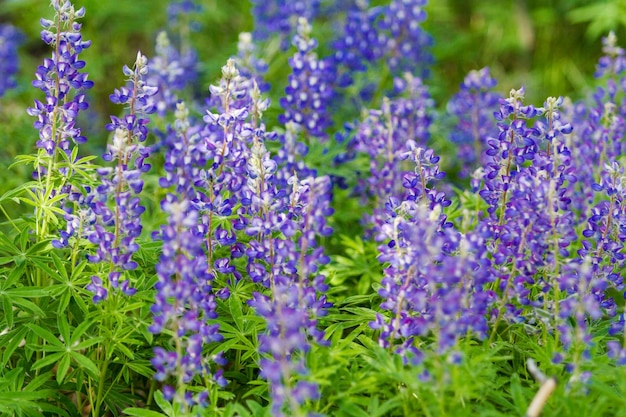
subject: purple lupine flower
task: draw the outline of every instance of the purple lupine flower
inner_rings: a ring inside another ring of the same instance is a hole
[[[431,182],[441,179],[445,174],[438,170],[439,158],[430,150],[419,147],[414,140],[393,144],[393,124],[391,120],[383,125],[372,124],[378,132],[369,138],[380,137],[382,149],[391,163],[403,160],[412,160],[414,170],[399,171],[394,175],[376,178],[387,188],[378,196],[387,200],[385,206],[374,213],[373,220],[377,239],[384,242],[379,249],[381,253],[379,260],[388,263],[379,293],[384,300],[380,308],[390,311],[392,316],[388,321],[381,313],[371,325],[374,329],[381,330],[379,341],[382,346],[391,348],[407,362],[418,363],[423,355],[414,345],[415,337],[425,335],[432,331],[438,339],[438,351],[443,354],[449,351],[461,335],[466,334],[473,325],[477,334],[484,337],[486,327],[484,316],[487,307],[486,296],[481,303],[474,303],[465,291],[475,287],[468,283],[460,284],[472,276],[476,262],[461,262],[457,259],[447,262],[446,258],[459,246],[459,235],[449,229],[453,225],[447,221],[442,209],[450,204],[444,193],[431,189]],[[409,125],[399,124],[398,131],[406,130]],[[383,107],[389,115],[390,107],[387,100]],[[477,317],[469,314],[472,308],[476,310]],[[465,325],[461,325],[460,317],[465,317]],[[467,266],[467,270],[458,267],[459,263]],[[446,277],[447,282],[439,282],[440,277]]]
[[[196,0],[180,0],[176,1],[171,1],[167,8],[168,22],[168,27],[171,29],[175,43],[178,47],[179,53],[178,61],[185,75],[184,77],[188,83],[194,84],[198,78],[198,55],[196,49],[191,45],[190,32],[196,32],[201,30],[201,24],[196,20],[192,19],[193,15],[202,12],[203,6]]]
[[[462,162],[461,175],[468,175],[472,166],[480,162],[487,138],[495,135],[491,121],[492,115],[496,111],[501,96],[491,90],[496,86],[496,80],[492,78],[489,69],[485,67],[477,71],[471,71],[465,78],[458,93],[448,102],[447,109],[448,113],[458,118],[458,122],[451,134],[451,140],[458,145],[458,154]]]
[[[562,121],[558,108],[564,102],[562,98],[548,98],[543,108],[522,105],[523,90],[512,90],[509,100],[501,100],[500,111],[495,114],[500,132],[498,139],[488,137],[483,180],[484,184],[480,194],[489,204],[488,216],[481,221],[493,240],[493,257],[494,273],[498,283],[495,289],[502,292],[499,307],[491,311],[497,325],[502,318],[511,321],[521,320],[520,311],[530,305],[532,313],[547,312],[534,317],[553,330],[556,326],[561,295],[557,278],[560,274],[560,259],[569,256],[568,246],[576,239],[575,220],[571,207],[573,185],[577,182],[566,135],[572,132],[572,126]],[[542,114],[546,120],[536,120],[532,128],[526,127],[530,120]],[[546,275],[538,274],[539,269],[552,272]]]
[[[625,315],[623,312],[617,320],[612,323],[609,329],[609,335],[614,336],[622,336],[622,341],[614,340],[607,342],[607,356],[615,361],[619,365],[626,365],[626,322]]]
[[[617,38],[611,32],[603,41],[603,55],[597,66],[596,77],[601,78],[601,83],[589,98],[588,102],[578,102],[568,106],[570,120],[575,128],[569,144],[572,154],[573,163],[576,167],[576,174],[579,178],[579,185],[573,198],[573,204],[580,214],[577,220],[581,223],[585,223],[590,215],[589,209],[593,207],[595,195],[589,184],[600,183],[603,167],[619,159],[626,151],[626,145],[622,139],[626,130],[626,103],[622,98],[625,90],[623,77],[626,60],[623,49],[617,46]]]
[[[415,338],[432,334],[436,341],[436,353],[440,355],[452,354],[458,339],[472,332],[479,338],[486,338],[488,328],[485,316],[494,296],[482,288],[489,282],[488,266],[484,242],[478,234],[472,234],[470,238],[463,239],[461,235],[449,228],[442,229],[440,204],[431,209],[422,203],[410,200],[406,200],[394,206],[388,206],[388,222],[382,226],[379,236],[383,243],[380,247],[380,261],[390,263],[385,270],[379,293],[382,298],[381,309],[389,311],[389,318],[380,313],[370,325],[374,330],[380,330],[379,339],[381,346],[391,349],[407,363],[417,364],[423,359],[423,353],[416,347]]]
[[[311,37],[311,26],[305,18],[298,18],[297,32],[293,39],[293,44],[298,51],[289,59],[289,64],[292,69],[292,73],[288,79],[288,84],[285,90],[285,96],[280,99],[280,104],[284,111],[279,117],[279,121],[284,124],[292,122],[301,126],[307,137],[312,136],[320,140],[327,140],[327,128],[333,124],[328,110],[333,96],[332,84],[335,76],[330,60],[326,59],[319,59],[313,51],[317,46],[317,41]]]
[[[157,114],[163,118],[167,112],[175,109],[175,105],[179,100],[177,93],[185,89],[186,86],[194,83],[197,76],[194,71],[190,71],[183,66],[179,51],[172,45],[166,32],[163,31],[158,34],[156,41],[156,56],[148,62],[148,66],[150,75],[146,82],[150,85],[158,87],[158,93],[150,98],[151,104],[155,106]]]
[[[622,293],[624,289],[624,280],[621,273],[626,262],[626,256],[622,253],[626,239],[626,202],[624,198],[626,183],[624,169],[616,162],[604,166],[600,183],[592,186],[595,191],[602,196],[602,200],[592,207],[587,223],[587,228],[582,232],[583,236],[582,247],[578,252],[581,257],[590,257],[594,279],[599,279]],[[612,317],[616,315],[616,305],[612,299],[603,300],[603,308],[607,314]]]
[[[7,90],[14,88],[16,85],[15,76],[19,67],[17,50],[19,45],[23,40],[23,35],[18,29],[11,25],[0,24],[0,98],[5,94]]]
[[[262,376],[269,381],[273,415],[282,416],[289,409],[289,415],[297,412],[305,401],[315,399],[319,396],[317,385],[306,380],[307,372],[303,356],[310,348],[311,343],[322,343],[323,333],[317,327],[317,318],[323,316],[328,306],[324,293],[327,288],[317,269],[329,261],[317,243],[319,236],[328,236],[332,231],[325,219],[333,212],[330,207],[331,185],[328,177],[299,179],[294,173],[285,181],[292,168],[288,162],[280,167],[265,148],[263,128],[254,136],[246,166],[247,179],[243,189],[242,207],[240,221],[234,228],[243,229],[250,239],[245,250],[248,276],[263,288],[264,292],[256,292],[249,303],[267,322],[267,333],[259,337],[262,358],[260,364]]]
[[[566,368],[571,374],[569,383],[577,382],[584,378],[581,366],[583,362],[590,359],[590,350],[594,344],[589,328],[589,322],[602,319],[605,309],[605,291],[607,287],[607,283],[604,279],[593,272],[591,265],[592,262],[590,256],[583,259],[570,262],[564,265],[563,272],[559,278],[559,286],[565,297],[559,301],[558,336],[563,346],[566,356],[559,353],[556,357],[556,362],[566,361]]]
[[[64,201],[62,209],[64,210],[65,230],[60,230],[58,238],[51,241],[51,245],[58,249],[70,246],[70,239],[75,238],[74,243],[78,243],[84,235],[85,231],[93,227],[96,221],[96,215],[92,208],[95,195],[92,191],[93,187],[89,186],[84,186],[85,192],[75,188],[70,189],[67,199]]]
[[[178,135],[166,137],[165,177],[160,180],[162,187],[176,188],[176,194],[170,193],[162,206],[170,222],[178,222],[164,227],[160,235],[164,243],[163,257],[158,270],[160,282],[153,312],[156,318],[151,330],[160,331],[168,320],[170,324],[189,312],[198,311],[195,317],[213,318],[209,310],[193,306],[200,294],[193,292],[191,301],[177,302],[186,307],[176,312],[166,303],[173,298],[180,300],[190,288],[198,288],[203,297],[228,296],[227,286],[213,293],[212,285],[216,277],[227,282],[249,279],[259,284],[259,289],[271,296],[259,293],[257,307],[261,315],[270,314],[262,305],[268,304],[280,309],[273,300],[272,284],[296,288],[297,312],[279,320],[294,319],[307,345],[322,337],[315,319],[322,315],[327,306],[323,293],[326,289],[316,267],[329,261],[315,240],[318,235],[331,233],[323,217],[330,214],[329,201],[329,183],[327,179],[284,182],[274,179],[279,166],[265,149],[265,141],[274,138],[274,134],[266,132],[261,117],[268,105],[254,81],[241,76],[232,59],[222,69],[222,80],[210,88],[212,96],[207,102],[211,107],[204,118],[206,125],[198,130],[184,120],[186,111],[179,105],[174,130]],[[163,379],[176,374],[176,354],[158,351],[154,362],[158,378]],[[299,363],[297,359],[304,351],[283,343],[295,356],[284,356],[268,347],[261,370],[270,378],[272,364],[276,363],[272,352],[276,352],[278,360]],[[306,381],[302,373],[294,371],[293,376],[300,375],[298,383],[292,387],[295,407],[314,394],[314,386]],[[211,362],[205,359],[201,368],[196,355],[190,362],[198,372],[209,374]],[[179,386],[167,390],[172,399],[188,397],[188,391]],[[272,318],[268,322],[268,343],[273,343],[274,322]],[[246,263],[246,276],[239,271],[235,259],[240,259]],[[191,329],[179,339],[183,344],[193,336]],[[217,372],[209,375],[219,383],[223,381]],[[193,340],[195,344],[206,343],[214,340]],[[284,387],[270,383],[271,389]],[[206,301],[207,308],[216,304]],[[297,371],[305,368],[296,364]],[[288,385],[292,381],[280,379]],[[310,206],[305,203],[314,199]]]
[[[503,216],[509,196],[508,192],[512,179],[516,174],[519,167],[526,161],[532,160],[538,149],[536,141],[537,130],[528,127],[526,121],[537,116],[539,112],[535,107],[523,105],[524,88],[517,90],[511,90],[509,98],[500,100],[500,110],[494,114],[498,123],[499,134],[497,138],[491,136],[487,140],[486,160],[484,168],[484,187],[480,192],[481,197],[489,204],[488,212],[492,217]]]
[[[494,262],[503,298],[496,320],[500,320],[507,307],[504,305],[515,297],[521,306],[531,306],[558,314],[558,303],[559,296],[558,283],[554,281],[560,272],[560,258],[569,256],[568,247],[576,237],[572,213],[568,204],[568,194],[572,190],[558,185],[559,180],[550,176],[552,163],[537,167],[532,166],[517,173],[509,188],[510,200],[506,203],[505,214],[496,221],[490,218],[484,220],[492,231],[494,240]],[[537,274],[540,269],[551,271],[547,282],[542,276]],[[546,325],[550,327],[555,326],[551,318]],[[514,315],[506,319],[518,320]]]
[[[613,76],[619,76],[626,68],[626,58],[624,49],[618,46],[617,45],[617,37],[612,30],[608,35],[602,39],[603,46],[601,51],[605,54],[600,59],[597,66],[595,74],[596,79],[606,75]]]
[[[608,341],[607,344],[608,351],[607,354],[608,357],[615,360],[618,365],[626,365],[626,348],[623,344],[618,341]]]
[[[159,236],[163,242],[163,250],[157,266],[158,283],[156,284],[157,294],[151,310],[154,318],[149,330],[154,333],[160,333],[167,329],[171,330],[175,344],[183,348],[172,351],[156,347],[152,363],[156,370],[155,379],[163,382],[170,376],[176,377],[177,385],[163,390],[167,398],[185,409],[195,406],[205,407],[207,399],[205,390],[193,396],[186,386],[196,374],[205,377],[222,386],[226,383],[219,370],[213,371],[214,364],[223,364],[219,357],[207,357],[201,353],[204,344],[222,341],[218,326],[207,322],[217,316],[215,310],[217,306],[212,286],[214,278],[205,251],[205,232],[199,225],[200,215],[197,202],[199,195],[195,188],[201,171],[210,155],[206,148],[198,129],[191,125],[188,117],[189,113],[185,103],[177,103],[175,131],[166,137],[165,166],[166,176],[160,179],[160,185],[165,188],[173,189],[175,193],[168,193],[161,203],[161,208],[167,215],[167,224],[162,226]]]
[[[367,0],[357,1],[350,5],[341,33],[332,45],[334,52],[332,59],[340,74],[337,83],[339,87],[347,87],[353,83],[353,76],[355,72],[364,72],[368,66],[382,57],[385,51],[384,47],[386,39],[378,29],[376,22],[381,16],[383,10],[379,7],[370,8]]]
[[[77,113],[88,108],[84,92],[94,86],[93,82],[88,79],[88,74],[80,71],[84,68],[85,62],[79,59],[79,54],[91,45],[91,41],[84,41],[80,32],[81,25],[75,21],[85,15],[85,8],[76,9],[69,1],[61,1],[52,0],[51,4],[56,13],[55,20],[40,19],[44,29],[41,33],[41,39],[53,48],[52,58],[45,58],[43,64],[38,67],[35,80],[32,85],[47,94],[44,101],[34,100],[34,107],[28,109],[28,114],[37,117],[34,127],[39,130],[38,148],[43,150],[55,160],[58,150],[70,155],[72,142],[77,145],[87,141],[76,124]],[[38,170],[39,175],[54,165],[53,161],[48,167]]]
[[[164,166],[165,176],[159,179],[159,185],[164,188],[174,187],[175,193],[182,196],[191,201],[196,198],[195,182],[199,179],[201,170],[211,156],[200,133],[202,129],[189,123],[189,110],[183,102],[178,102],[176,106],[175,116],[176,120],[174,127],[170,129],[164,140],[164,146],[166,150],[164,157]]]
[[[595,105],[589,108],[583,105],[576,107],[577,117],[574,121],[575,128],[570,147],[572,151],[572,156],[580,186],[573,197],[573,204],[581,214],[579,221],[584,222],[589,215],[588,211],[594,201],[594,190],[587,184],[599,183],[602,169],[605,164],[609,164],[621,155],[623,145],[621,139],[626,131],[626,124],[623,116],[619,112],[613,98],[607,97],[604,88],[599,88],[594,95]]]
[[[167,11],[168,19],[170,26],[176,26],[183,17],[194,13],[198,13],[202,11],[202,5],[195,0],[178,0],[176,1],[171,1],[168,6]]]
[[[242,77],[255,81],[261,93],[265,93],[270,90],[270,85],[263,78],[268,69],[267,63],[261,58],[253,39],[252,33],[247,32],[243,32],[239,34],[238,42],[237,55],[234,59]]]
[[[591,104],[582,102],[571,106],[571,118],[576,130],[570,145],[580,181],[580,185],[574,199],[574,204],[581,214],[579,221],[584,223],[590,214],[588,210],[592,205],[594,198],[593,190],[587,185],[593,183],[599,183],[603,168],[606,164],[610,164],[619,158],[626,152],[626,146],[622,140],[626,127],[626,102],[621,98],[625,90],[623,78],[626,60],[623,49],[617,46],[617,38],[611,32],[603,41],[603,51],[605,55],[600,60],[597,67],[596,77],[602,78],[602,85],[598,87],[590,98]]]
[[[311,21],[319,14],[320,0],[297,0],[293,1],[285,0],[251,0],[253,5],[252,12],[255,24],[254,37],[260,40],[265,40],[277,34],[281,42],[281,48],[286,51],[289,46],[289,40],[293,35],[296,30],[297,20],[301,17]]]
[[[317,171],[306,164],[305,158],[309,151],[309,148],[303,140],[305,135],[302,134],[302,127],[296,123],[288,122],[285,126],[285,132],[277,136],[281,146],[274,158],[280,166],[280,170],[275,174],[275,180],[279,183],[281,188],[287,188],[289,179],[294,175],[301,177],[317,176]]]
[[[373,204],[373,216],[363,219],[375,228],[383,223],[386,216],[383,212],[383,206],[390,196],[402,199],[404,191],[402,180],[405,173],[412,169],[411,165],[398,162],[406,159],[418,148],[422,149],[429,137],[430,117],[430,109],[433,105],[427,90],[420,79],[408,75],[404,82],[397,81],[397,85],[404,86],[406,97],[399,97],[392,100],[384,99],[381,110],[371,110],[367,118],[358,126],[356,134],[349,145],[354,151],[367,154],[370,158],[370,175],[363,179],[357,191],[364,199],[364,205],[370,200]],[[421,179],[423,185],[430,187],[429,182],[443,178],[437,172],[430,177]],[[427,165],[434,164],[439,160],[430,160],[433,151],[425,153]],[[424,190],[424,195],[428,194],[428,190]]]
[[[306,335],[303,330],[309,323],[309,318],[307,312],[300,308],[297,287],[285,284],[276,284],[273,301],[257,292],[249,304],[267,321],[268,333],[259,337],[259,352],[268,355],[260,360],[261,376],[269,382],[270,388],[272,415],[279,416],[292,415],[298,411],[306,400],[315,400],[320,398],[318,386],[301,379],[292,386],[290,381],[297,375],[306,376],[306,367],[303,358],[294,355],[307,352],[310,348]],[[309,389],[305,392],[300,392],[304,383]],[[290,409],[291,413],[285,413],[285,409]]]
[[[142,229],[140,217],[145,210],[140,201],[139,195],[143,188],[143,180],[140,176],[151,168],[145,161],[151,150],[142,144],[147,139],[149,118],[146,116],[154,112],[155,108],[148,99],[156,94],[157,88],[146,84],[143,79],[148,73],[147,58],[139,52],[133,69],[124,65],[123,72],[128,77],[129,87],[122,87],[109,96],[113,103],[128,106],[128,113],[121,117],[111,116],[111,122],[105,128],[113,133],[112,138],[103,157],[106,162],[115,162],[115,167],[104,167],[97,170],[102,182],[93,190],[94,196],[90,203],[92,209],[98,220],[86,234],[90,242],[97,246],[96,252],[88,256],[90,262],[98,263],[109,261],[112,269],[107,278],[108,288],[120,289],[125,295],[132,295],[135,290],[129,287],[127,280],[120,280],[120,272],[137,269],[138,264],[131,258],[139,248],[136,239],[140,236]],[[113,209],[108,205],[113,199]]]
[[[33,126],[39,130],[39,140],[35,143],[39,151],[33,177],[45,185],[38,191],[40,200],[52,199],[65,210],[66,230],[59,232],[59,238],[52,241],[53,246],[60,247],[67,245],[70,237],[78,230],[76,226],[80,223],[72,212],[72,204],[66,200],[65,195],[73,192],[69,178],[75,171],[58,165],[63,161],[77,162],[77,146],[87,140],[75,123],[79,112],[88,108],[88,104],[85,99],[85,91],[93,87],[93,82],[88,80],[88,74],[81,72],[86,63],[78,58],[80,53],[91,45],[91,41],[84,41],[80,32],[81,26],[76,20],[83,17],[85,13],[85,8],[77,9],[68,1],[62,2],[51,0],[51,5],[55,11],[54,20],[40,19],[44,29],[41,33],[41,39],[53,48],[52,58],[46,58],[38,68],[33,86],[44,92],[46,96],[44,101],[34,100],[34,107],[27,109],[28,115],[38,117]],[[48,219],[38,211],[38,220],[36,224],[36,233],[40,236],[46,236],[48,232]],[[81,213],[82,219],[92,217],[87,213]]]
[[[248,253],[249,259],[248,269],[253,280],[269,288],[269,296],[257,292],[249,303],[267,322],[267,333],[260,337],[260,352],[265,354],[260,363],[261,375],[269,381],[273,415],[281,416],[295,414],[306,400],[315,400],[320,396],[317,385],[306,380],[307,371],[303,356],[310,348],[312,342],[323,343],[323,332],[317,328],[317,319],[322,316],[330,305],[323,294],[327,288],[324,282],[324,276],[318,274],[318,266],[330,261],[316,242],[317,236],[328,236],[333,231],[326,224],[325,218],[332,213],[329,202],[330,182],[329,177],[311,178],[300,181],[294,176],[290,182],[291,192],[287,194],[272,188],[270,175],[273,165],[261,169],[262,157],[256,167],[250,166],[250,170],[263,169],[266,186],[260,186],[260,181],[251,184],[256,190],[269,189],[265,196],[274,195],[274,204],[263,197],[256,214],[246,231],[254,240]],[[269,211],[269,207],[280,211],[278,216]],[[284,237],[276,237],[276,231],[281,231]],[[291,239],[300,231],[296,243]]]
[[[386,53],[383,59],[393,75],[397,77],[407,72],[420,77],[426,77],[428,73],[428,68],[432,61],[432,56],[428,50],[432,42],[431,36],[421,28],[421,24],[426,18],[426,13],[423,9],[427,2],[426,0],[393,0],[389,5],[384,7],[382,13],[383,17],[378,24],[385,37],[383,49]]]
[[[168,223],[162,227],[160,235],[163,242],[163,251],[157,267],[157,272],[159,280],[155,287],[157,291],[155,302],[151,308],[154,318],[153,324],[149,327],[152,333],[161,333],[166,329],[170,329],[177,344],[185,347],[180,351],[167,351],[157,347],[152,363],[156,370],[155,379],[163,381],[169,376],[175,376],[180,385],[176,386],[176,396],[174,400],[179,404],[186,404],[185,397],[188,392],[185,385],[196,375],[212,378],[216,383],[223,383],[218,374],[213,373],[211,367],[216,361],[202,355],[202,345],[209,343],[222,341],[218,326],[207,321],[217,317],[215,310],[217,306],[212,288],[213,275],[209,272],[202,236],[197,232],[198,212],[189,200],[181,199],[170,193],[161,203],[161,207],[168,216]]]
[[[214,217],[219,216],[230,216],[238,203],[243,203],[246,198],[245,189],[247,160],[250,153],[249,144],[266,135],[260,116],[269,102],[260,99],[260,93],[254,82],[241,76],[232,58],[222,68],[222,76],[219,85],[210,85],[212,96],[207,102],[213,106],[204,117],[206,124],[202,132],[205,147],[208,153],[209,166],[201,172],[195,184],[198,188],[204,188],[199,194],[196,203],[202,216],[202,222],[206,228],[206,244],[208,251],[208,262],[212,267],[215,261],[213,253],[218,244],[213,233]],[[233,271],[237,279],[239,276],[237,271]],[[248,121],[252,112],[252,121]],[[233,227],[239,227],[236,223]]]

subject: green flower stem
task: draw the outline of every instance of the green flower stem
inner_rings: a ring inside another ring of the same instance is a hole
[[[504,313],[508,299],[508,295],[512,286],[513,278],[516,272],[516,267],[513,263],[511,271],[507,280],[506,287],[504,291],[502,301],[495,321],[493,327],[490,337],[488,341],[488,346],[492,343],[496,334],[499,323]],[[518,249],[518,255],[522,253],[524,248],[527,233],[529,232],[531,225],[528,225],[524,230],[522,234],[520,243]]]

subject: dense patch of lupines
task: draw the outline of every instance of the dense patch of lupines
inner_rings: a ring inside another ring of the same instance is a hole
[[[369,169],[353,191],[371,211],[364,220],[370,236],[377,239],[384,272],[378,290],[381,310],[370,324],[380,345],[401,356],[405,364],[420,364],[425,354],[445,356],[454,364],[464,359],[455,353],[461,338],[494,339],[502,322],[528,322],[527,331],[555,335],[563,348],[552,360],[566,363],[574,381],[588,379],[581,366],[593,345],[588,323],[605,317],[611,320],[609,336],[623,335],[626,325],[607,289],[623,292],[624,244],[626,234],[625,175],[621,163],[625,108],[621,98],[625,55],[612,34],[606,39],[597,74],[605,80],[588,105],[551,97],[540,107],[524,104],[524,89],[512,90],[507,99],[492,93],[496,83],[486,68],[470,73],[446,108],[457,124],[450,137],[459,147],[465,177],[472,171],[471,189],[486,207],[466,229],[447,219],[450,196],[439,185],[445,176],[430,145],[434,106],[424,79],[431,59],[427,48],[431,41],[419,24],[425,19],[424,0],[404,0],[373,8],[361,0],[336,11],[348,14],[342,38],[333,42],[331,58],[318,58],[310,23],[321,11],[319,2],[253,2],[258,26],[254,33],[262,41],[276,31],[283,42],[292,38],[296,48],[276,130],[268,129],[262,118],[270,103],[261,94],[270,88],[263,78],[267,68],[249,33],[241,35],[238,55],[224,65],[220,82],[211,86],[204,118],[195,120],[178,94],[196,77],[194,56],[175,50],[164,33],[158,36],[155,59],[138,54],[134,68],[124,67],[127,84],[111,94],[111,102],[125,106],[124,115],[111,117],[111,139],[103,159],[114,166],[97,168],[83,188],[76,187],[67,168],[56,166],[60,157],[75,159],[74,148],[87,140],[76,125],[77,112],[87,109],[84,92],[93,86],[78,55],[91,44],[79,34],[85,9],[75,10],[71,3],[52,0],[56,20],[42,20],[42,39],[55,50],[38,69],[34,85],[47,95],[28,110],[39,132],[38,148],[46,163],[35,166],[35,178],[46,184],[45,199],[60,194],[65,227],[51,243],[57,250],[87,239],[86,259],[103,266],[87,286],[96,304],[107,300],[113,290],[134,295],[127,273],[139,267],[133,256],[140,249],[143,177],[149,170],[148,113],[165,117],[174,110],[175,120],[162,134],[161,210],[167,217],[154,237],[161,241],[150,332],[170,337],[170,347],[155,347],[152,363],[166,399],[186,409],[208,406],[209,390],[190,389],[199,376],[211,385],[226,386],[223,369],[228,364],[221,354],[207,354],[207,346],[217,346],[224,339],[216,322],[219,300],[229,300],[231,288],[243,280],[255,285],[246,303],[265,321],[265,331],[258,336],[258,374],[268,382],[273,415],[304,414],[305,404],[320,398],[320,386],[309,378],[305,354],[328,343],[319,321],[328,311],[326,276],[320,272],[330,260],[320,242],[332,234],[332,180],[306,165],[307,143],[332,140],[331,98],[354,81],[352,76],[385,61],[394,77],[393,90],[356,124],[346,152],[370,157]],[[607,343],[609,357],[626,364],[626,345],[615,338]],[[170,10],[173,17],[195,10],[194,2],[179,2]],[[0,39],[16,40],[7,29],[0,29]],[[54,170],[64,181],[50,180]],[[423,346],[421,339],[434,340],[432,346]],[[38,234],[47,237],[44,221]]]

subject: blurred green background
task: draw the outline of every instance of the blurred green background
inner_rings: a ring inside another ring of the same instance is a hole
[[[488,66],[499,83],[498,90],[505,94],[512,88],[526,87],[528,101],[540,106],[546,97],[563,95],[577,99],[585,96],[591,84],[596,63],[601,54],[601,38],[613,30],[619,39],[623,39],[626,20],[626,1],[622,0],[448,0],[428,2],[429,19],[424,27],[434,36],[436,46],[434,50],[436,60],[431,87],[438,102],[448,99],[468,71]]]

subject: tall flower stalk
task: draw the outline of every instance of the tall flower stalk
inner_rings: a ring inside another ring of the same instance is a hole
[[[492,91],[497,83],[490,73],[489,68],[485,67],[479,70],[473,70],[465,77],[459,92],[447,103],[447,111],[458,119],[450,138],[458,147],[458,153],[463,163],[461,167],[461,175],[466,176],[470,174],[473,168],[477,168],[481,161],[488,137],[493,136],[495,127],[491,121],[493,112],[497,110],[500,95]]]
[[[424,147],[429,138],[431,119],[430,111],[433,104],[427,89],[419,78],[405,74],[405,78],[397,80],[396,84],[404,86],[404,94],[394,99],[384,99],[380,110],[371,110],[359,125],[356,133],[349,146],[353,151],[368,155],[370,171],[361,180],[356,192],[361,194],[363,203],[372,206],[372,214],[365,217],[364,222],[376,232],[386,219],[385,204],[390,197],[402,198],[406,189],[403,185],[404,174],[414,171],[416,175],[427,175],[419,178],[420,192],[419,199],[428,197],[433,182],[443,179],[445,173],[439,172],[437,163],[440,159]],[[426,165],[416,167],[410,162],[403,161],[412,160],[420,165],[424,161]],[[415,160],[416,152],[421,154]],[[421,170],[427,166],[433,169]]]
[[[279,121],[284,124],[292,122],[301,126],[307,137],[312,136],[321,141],[327,140],[327,129],[332,123],[329,111],[330,104],[333,97],[332,81],[334,77],[334,72],[329,59],[319,59],[314,51],[317,46],[317,40],[311,37],[312,25],[302,16],[298,21],[296,34],[293,39],[293,45],[297,48],[297,52],[290,58],[289,63],[292,70],[285,92],[285,96],[281,98],[280,103],[285,112],[279,116]]]
[[[149,103],[149,98],[156,94],[158,88],[144,84],[144,79],[148,73],[147,58],[139,52],[133,68],[124,65],[123,72],[128,78],[128,85],[116,90],[110,97],[113,103],[125,106],[127,113],[121,117],[111,116],[111,122],[105,128],[114,133],[103,157],[106,162],[113,162],[114,167],[99,168],[98,173],[102,182],[94,189],[93,210],[97,218],[96,225],[85,233],[90,242],[97,246],[96,252],[87,257],[91,263],[108,263],[108,273],[106,278],[94,275],[88,289],[94,293],[94,302],[104,300],[111,289],[119,289],[128,296],[135,292],[129,285],[129,281],[122,277],[123,272],[137,269],[137,263],[131,258],[139,248],[137,241],[142,232],[141,215],[146,209],[141,204],[139,196],[144,186],[142,175],[151,168],[145,161],[151,149],[143,144],[147,138],[149,118],[147,116],[155,111],[155,107]],[[112,208],[109,204],[112,199]]]
[[[48,237],[50,224],[57,223],[56,217],[64,213],[59,207],[67,190],[67,183],[74,173],[72,167],[77,158],[77,146],[86,142],[80,128],[76,126],[76,119],[79,112],[88,108],[85,92],[95,85],[88,78],[88,74],[80,71],[85,67],[85,62],[79,59],[80,53],[91,45],[91,41],[84,41],[80,32],[82,25],[76,21],[85,15],[85,8],[76,9],[69,1],[50,0],[55,13],[54,20],[40,19],[44,29],[41,33],[42,40],[53,48],[52,56],[46,59],[38,68],[33,86],[44,92],[46,97],[43,101],[35,100],[34,107],[28,108],[28,114],[37,118],[34,126],[39,132],[39,139],[36,144],[38,151],[37,157],[33,159],[35,171],[33,175],[38,184],[31,192],[36,217],[35,234],[42,239]]]
[[[147,72],[147,58],[138,52],[134,67],[123,66],[123,72],[127,79],[128,85],[115,90],[110,96],[111,102],[125,106],[125,113],[122,117],[111,116],[111,122],[105,128],[113,133],[103,157],[104,162],[112,162],[114,166],[98,168],[97,172],[101,182],[87,189],[88,195],[84,199],[78,198],[77,202],[87,204],[91,221],[80,231],[96,249],[86,257],[90,262],[99,265],[86,288],[93,294],[93,302],[101,305],[101,312],[105,313],[104,325],[99,330],[99,336],[105,338],[111,337],[111,331],[115,327],[113,315],[120,295],[133,296],[137,290],[131,285],[132,277],[129,272],[139,267],[133,256],[139,248],[138,239],[142,233],[141,215],[145,210],[139,197],[144,185],[142,174],[151,169],[145,160],[151,151],[144,144],[148,134],[148,115],[156,110],[149,102],[148,98],[156,94],[157,89],[144,83]],[[93,408],[92,412],[95,417],[99,417],[106,394],[105,382],[108,376],[114,347],[105,344],[98,354],[98,379],[90,389],[90,397]]]
[[[212,365],[224,363],[219,355],[210,359],[203,352],[203,347],[210,342],[222,341],[218,326],[208,321],[217,317],[215,297],[213,289],[214,274],[210,272],[204,241],[204,234],[198,226],[200,217],[194,187],[195,176],[206,161],[202,156],[200,137],[190,124],[188,116],[189,112],[184,103],[177,103],[175,133],[166,143],[166,177],[161,178],[161,186],[174,189],[165,196],[161,203],[161,208],[168,217],[167,223],[161,227],[160,237],[163,242],[163,251],[157,266],[158,282],[156,286],[157,294],[151,310],[154,316],[150,331],[155,334],[162,333],[171,334],[173,348],[168,349],[160,347],[155,348],[152,363],[156,371],[155,380],[168,383],[163,387],[164,398],[171,402],[187,416],[195,407],[203,408],[216,399],[212,394],[215,383],[222,386],[226,383],[219,370],[213,373]],[[198,376],[205,383],[202,390],[191,390],[192,380]],[[173,385],[166,380],[173,376]]]

